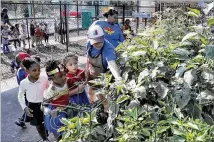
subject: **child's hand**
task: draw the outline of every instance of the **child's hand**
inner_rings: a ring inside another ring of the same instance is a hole
[[[24,110],[26,113],[28,117],[33,117],[33,113],[32,115],[33,110],[28,107],[27,106]]]
[[[86,69],[85,72],[85,78],[88,79],[89,77],[89,69]]]
[[[58,110],[56,109],[54,110],[52,110],[50,114],[52,115],[50,116],[57,117],[58,115]]]

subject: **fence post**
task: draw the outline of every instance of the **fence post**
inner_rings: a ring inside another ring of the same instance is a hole
[[[30,43],[29,30],[28,22],[28,18],[26,18],[27,31],[28,35],[28,42],[29,48],[28,51],[30,48]]]
[[[78,37],[79,35],[79,19],[78,12],[79,10],[78,1],[76,1],[77,3],[77,27]]]
[[[62,13],[61,0],[60,1],[60,42],[63,43],[62,34],[63,33],[62,30]]]
[[[123,3],[123,21],[122,22],[124,26],[125,23],[125,5]]]
[[[68,33],[68,28],[67,15],[68,11],[67,13],[67,5],[65,2],[64,6],[65,16],[65,21],[66,35],[66,49],[68,53],[68,44],[69,40]]]
[[[32,10],[33,16],[35,19],[35,8],[34,1],[32,1]]]
[[[99,1],[97,1],[97,16],[99,20]]]
[[[139,24],[139,18],[137,17],[136,32],[137,33],[138,32]],[[139,12],[139,0],[137,3],[137,12]]]

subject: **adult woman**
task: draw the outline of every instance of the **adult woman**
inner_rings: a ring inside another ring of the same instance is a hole
[[[118,67],[115,61],[116,60],[116,56],[114,48],[112,44],[108,41],[104,39],[104,33],[101,27],[97,25],[93,25],[89,28],[88,33],[88,39],[89,37],[87,44],[87,56],[86,73],[86,77],[90,79],[95,79],[103,73],[105,73],[109,68],[116,81],[120,82],[122,80],[122,76],[121,78]],[[92,102],[96,101],[96,98],[94,93],[94,89],[90,87],[89,90],[89,97]],[[107,112],[108,106],[108,102],[106,101],[103,102],[104,110],[106,112]],[[98,95],[98,96],[100,100],[105,100],[105,98],[102,94]]]
[[[103,14],[103,15],[106,19],[105,21],[101,21],[101,20],[96,21],[92,24],[93,26],[93,24],[98,25],[103,29],[105,38],[107,40],[116,48],[120,43],[124,41],[124,38],[123,33],[121,29],[117,23],[115,22],[117,22],[117,18],[118,12],[112,9],[109,9],[108,11]]]

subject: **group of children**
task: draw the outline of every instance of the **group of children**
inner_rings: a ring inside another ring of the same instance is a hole
[[[38,23],[33,22],[35,21],[31,21],[30,28],[30,34],[32,42],[31,41],[31,46],[34,47],[35,47],[34,43],[36,43],[36,47],[37,46],[44,44],[41,42],[44,40],[47,45],[49,38],[49,31],[48,24],[44,22]]]
[[[25,49],[26,42],[25,44],[25,40],[27,37],[27,33],[25,24],[22,23],[21,26],[21,31],[19,28],[19,24],[15,24],[15,26],[11,26],[9,29],[9,25],[5,24],[4,24],[0,27],[2,28],[1,31],[1,40],[3,45],[2,49],[4,53],[6,53],[10,52],[9,49],[8,44],[9,46],[9,36],[11,37],[10,40],[10,41],[14,41],[14,46],[17,50],[17,44],[18,42],[18,46],[21,47],[21,41],[23,42],[23,46]]]
[[[19,52],[15,58],[16,62],[20,67],[17,72],[17,81],[19,85],[18,99],[21,106],[24,111],[24,115],[15,122],[18,126],[26,127],[25,122],[30,122],[31,125],[36,126],[37,130],[43,141],[46,141],[48,135],[47,130],[53,133],[55,137],[59,140],[62,134],[56,131],[63,125],[59,119],[69,117],[66,111],[66,107],[69,103],[73,103],[81,105],[85,104],[89,104],[89,100],[85,91],[86,79],[84,75],[84,70],[78,69],[78,57],[74,55],[70,55],[66,56],[62,62],[55,60],[51,60],[46,63],[46,72],[47,76],[40,75],[40,58],[36,56],[31,56],[28,54],[23,52]]]
[[[15,24],[15,26],[10,26],[7,24],[3,24],[1,27],[1,40],[3,45],[2,49],[4,54],[10,52],[8,45],[9,45],[9,41],[13,41],[15,49],[17,50],[17,47],[21,47],[21,42],[23,42],[23,48],[25,48],[26,44],[25,40],[27,39],[28,35],[26,25],[23,23],[21,23],[21,27],[20,29],[19,24]],[[44,40],[47,45],[49,38],[49,33],[48,24],[43,22],[38,24],[36,24],[32,21],[30,25],[30,34],[32,42],[32,47],[35,47],[34,43],[36,43],[36,47],[37,46],[41,45],[43,40]],[[10,35],[10,39],[9,37]]]

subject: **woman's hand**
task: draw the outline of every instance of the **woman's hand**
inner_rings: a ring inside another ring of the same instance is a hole
[[[27,106],[24,110],[26,113],[28,117],[33,117],[33,113],[32,115],[33,110],[28,107]]]

